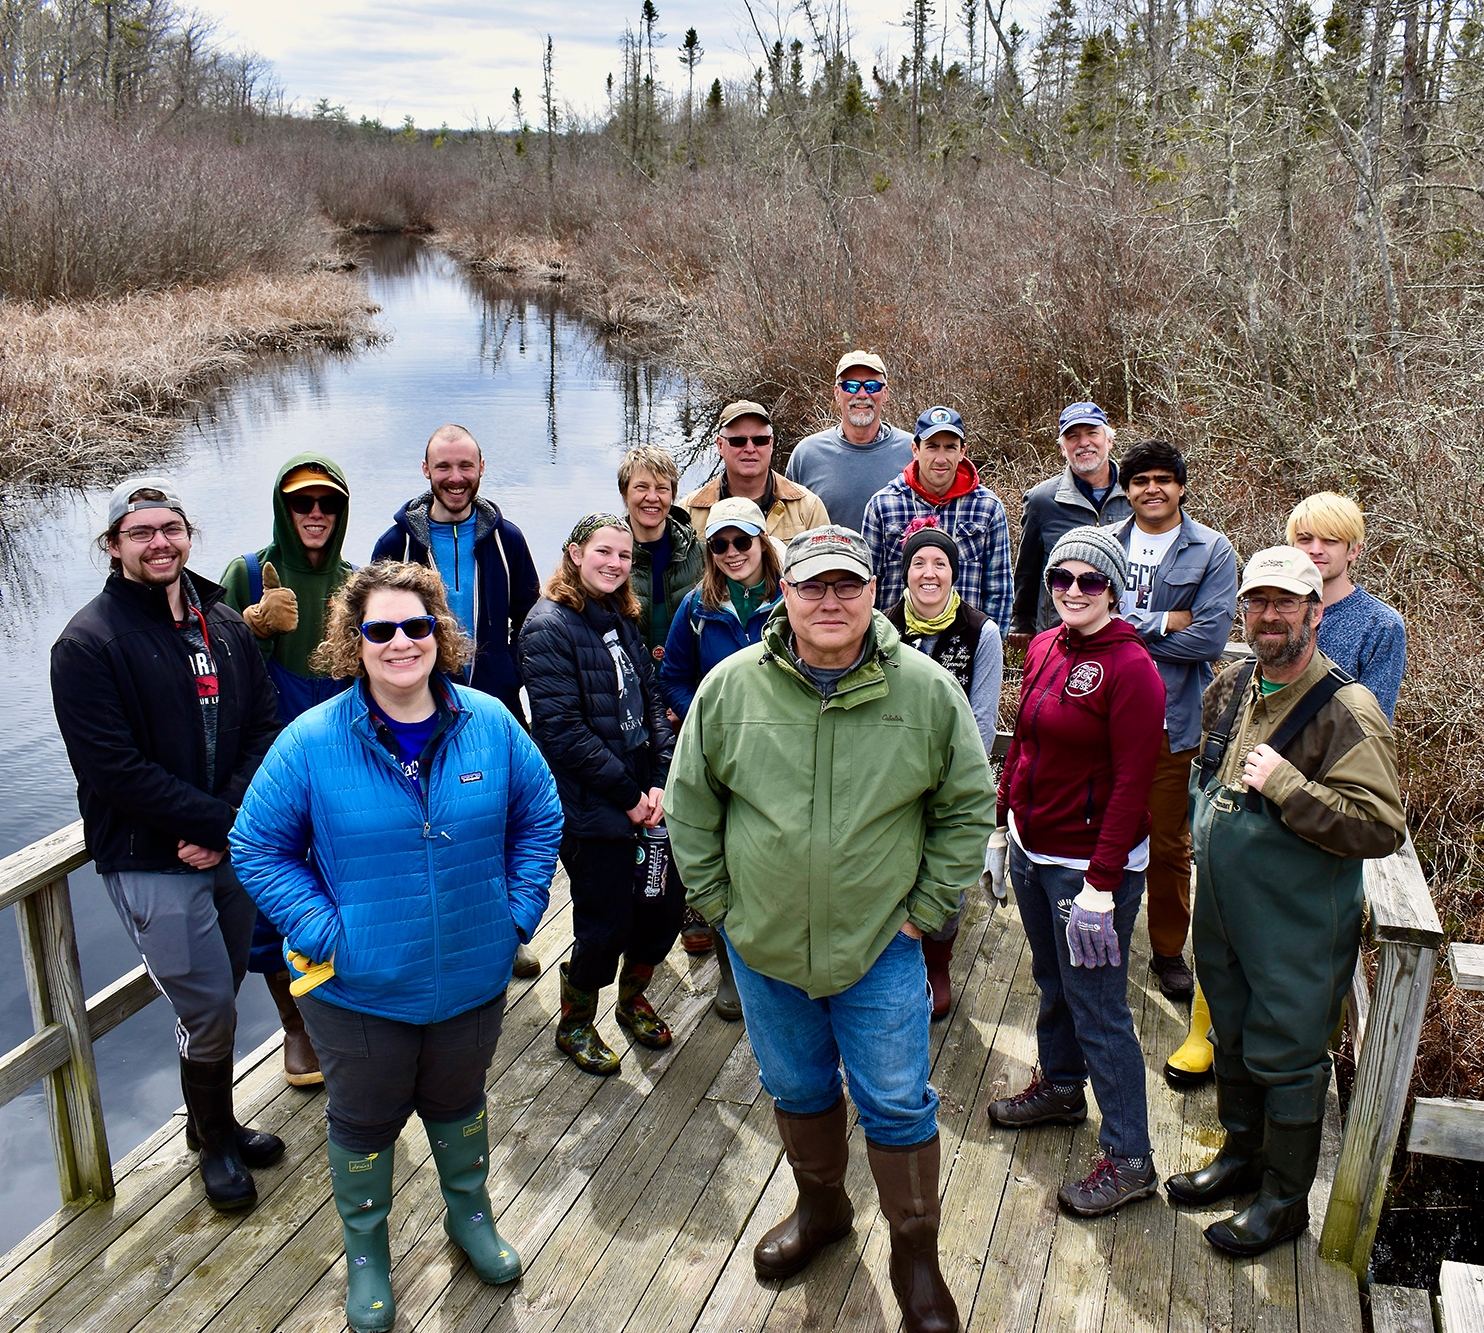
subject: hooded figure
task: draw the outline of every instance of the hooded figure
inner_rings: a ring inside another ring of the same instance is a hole
[[[324,678],[309,666],[309,656],[322,640],[328,602],[352,572],[352,566],[340,557],[349,516],[349,488],[341,468],[323,455],[311,452],[296,455],[285,463],[276,477],[273,499],[274,523],[272,543],[263,549],[232,560],[222,578],[227,603],[242,613],[256,634],[279,695],[281,720],[286,724],[305,710],[341,691],[348,683]],[[290,506],[297,496],[302,501],[310,491],[323,495],[318,515],[311,509],[309,520],[334,521],[315,561],[302,538]],[[278,587],[292,594],[289,598],[275,595]],[[325,503],[337,509],[333,515],[324,512]]]

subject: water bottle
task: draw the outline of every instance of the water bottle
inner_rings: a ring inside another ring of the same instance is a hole
[[[653,828],[646,827],[642,829],[636,847],[635,889],[642,900],[651,901],[659,899],[663,892],[670,856],[669,834],[665,826],[661,824]]]

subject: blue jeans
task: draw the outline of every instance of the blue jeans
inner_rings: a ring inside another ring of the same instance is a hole
[[[829,1110],[842,1093],[841,1061],[866,1139],[881,1146],[900,1147],[922,1143],[935,1137],[938,1096],[928,1081],[930,1004],[921,943],[899,932],[861,979],[838,995],[812,1000],[804,990],[751,970],[719,929],[727,949],[763,1086],[783,1113],[806,1115]]]
[[[1084,882],[1081,870],[1033,864],[1013,839],[1009,848],[1009,875],[1032,954],[1032,973],[1041,995],[1037,1026],[1038,1052],[1043,1076],[1058,1086],[1080,1085],[1090,1076],[1102,1117],[1099,1143],[1108,1155],[1136,1157],[1150,1154],[1144,1063],[1127,1000],[1130,942],[1144,889],[1144,872],[1127,871],[1114,897],[1114,921],[1123,963],[1095,968],[1072,967],[1065,931],[1070,909]]]

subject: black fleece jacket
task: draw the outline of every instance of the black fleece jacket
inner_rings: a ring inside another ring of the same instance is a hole
[[[200,598],[218,676],[219,697],[214,791],[206,791],[206,742],[196,681],[164,589],[129,581],[112,573],[100,594],[74,615],[51,650],[51,681],[55,714],[75,774],[87,848],[100,872],[185,870],[176,852],[180,841],[223,850],[245,790],[279,730],[276,696],[254,636],[236,611],[225,604],[221,587],[192,572],[191,578]]]

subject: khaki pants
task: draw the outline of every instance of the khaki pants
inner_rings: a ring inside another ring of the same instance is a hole
[[[1171,753],[1167,731],[1163,740],[1149,799],[1152,826],[1150,838],[1150,862],[1146,873],[1147,889],[1148,927],[1154,953],[1171,958],[1183,952],[1191,920],[1190,889],[1191,843],[1189,820],[1189,783],[1191,762],[1199,752],[1195,749]]]

